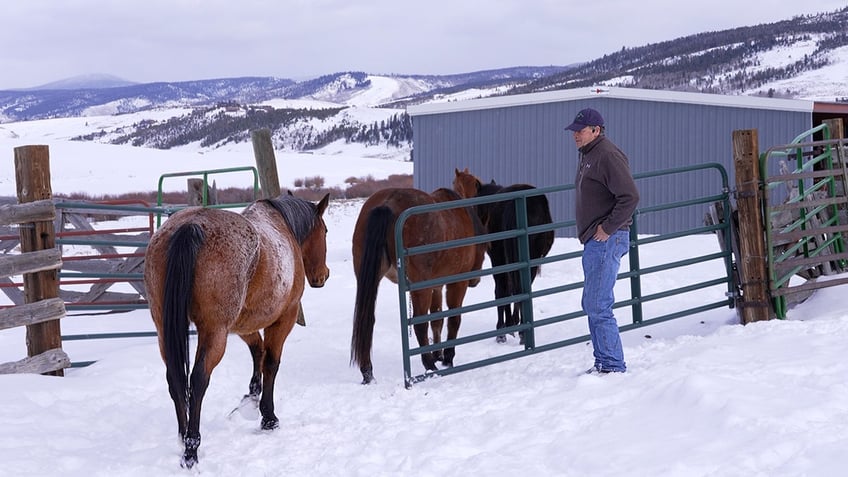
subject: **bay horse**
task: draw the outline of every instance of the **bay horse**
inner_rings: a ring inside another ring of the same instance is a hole
[[[358,364],[363,378],[362,384],[370,384],[374,379],[371,353],[375,320],[375,304],[380,280],[385,276],[394,283],[398,283],[397,256],[395,240],[395,226],[398,215],[410,207],[461,199],[454,190],[439,188],[431,194],[412,188],[385,188],[371,195],[362,206],[356,222],[352,240],[353,263],[357,284],[351,344],[351,365]],[[402,233],[404,247],[413,247],[475,236],[483,233],[482,226],[473,208],[461,207],[410,216],[405,222]],[[415,282],[449,276],[481,269],[485,254],[486,243],[482,243],[409,256],[406,260],[406,272],[409,282]],[[446,301],[449,309],[460,307],[469,286],[476,286],[478,279],[459,281],[411,292],[412,311],[415,316],[441,311],[442,293],[446,288]],[[451,346],[435,353],[421,353],[421,361],[427,371],[435,371],[437,361],[448,367],[453,365],[456,350]],[[418,323],[413,326],[419,346],[427,346],[429,337],[427,323]],[[460,327],[461,314],[448,317],[448,340],[456,339]],[[440,343],[443,319],[429,321],[434,343]]]
[[[455,168],[454,189],[464,198],[476,197],[516,191],[535,189],[531,184],[515,184],[508,186],[502,186],[493,182],[484,184],[466,168],[463,172]],[[489,233],[513,230],[517,227],[515,205],[515,200],[509,200],[477,205],[477,210],[480,218]],[[491,241],[488,251],[492,268],[518,261],[518,243],[516,238]],[[553,223],[547,197],[543,195],[529,196],[526,201],[528,226],[535,226]],[[523,293],[519,270],[493,274],[495,285],[495,299]],[[554,242],[554,231],[545,231],[528,236],[530,260],[547,256]],[[521,324],[521,310],[520,303],[498,305],[498,317],[496,329]],[[531,285],[539,270],[539,265],[530,268],[530,279]],[[501,344],[507,340],[503,334],[495,339]],[[523,332],[519,339],[523,344]]]
[[[144,279],[150,311],[157,331],[161,357],[165,364],[169,392],[175,407],[179,432],[185,447],[180,465],[191,469],[198,461],[197,451],[201,439],[199,430],[202,401],[212,372],[224,355],[228,334],[233,333],[246,342],[254,362],[247,398],[260,408],[262,430],[277,429],[279,421],[274,412],[274,386],[284,343],[296,321],[305,280],[314,288],[322,287],[329,275],[326,259],[326,227],[323,218],[329,199],[329,193],[317,204],[288,195],[253,202],[240,213],[214,208],[190,207],[173,214],[152,236],[147,247],[144,266]],[[189,377],[189,322],[193,322],[198,333],[194,366]]]

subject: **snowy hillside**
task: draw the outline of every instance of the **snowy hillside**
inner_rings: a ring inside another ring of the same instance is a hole
[[[354,83],[350,75],[344,75],[308,97],[312,99],[351,106],[370,107],[375,107],[395,100],[429,91],[436,87],[432,81],[416,78],[379,76],[380,75],[367,75],[363,83],[368,86],[360,87]]]
[[[16,195],[13,149],[19,145],[49,145],[53,193],[69,194],[79,192],[95,195],[156,191],[161,174],[255,166],[254,153],[250,141],[214,148],[203,148],[197,144],[166,150],[77,141],[69,138],[94,131],[116,131],[144,120],[163,121],[186,112],[181,109],[164,109],[135,114],[58,119],[0,124],[0,149],[6,158],[0,165],[0,197]],[[396,174],[412,174],[412,163],[408,161],[408,150],[340,143],[330,145],[311,154],[276,151],[280,186],[292,189],[296,180],[316,176],[323,177],[328,188],[345,186],[351,170],[359,172],[354,177],[371,176],[378,180]],[[248,172],[211,175],[209,179],[220,187],[252,187],[254,177]],[[163,191],[185,191],[185,177],[164,180]],[[371,120],[372,110],[365,108],[362,114]]]
[[[770,88],[778,92],[795,91],[799,98],[823,101],[848,101],[848,46],[843,46],[826,53],[830,64],[816,70],[804,72],[794,77],[772,82],[757,89],[752,94],[766,94]],[[799,44],[796,48],[776,49],[762,55],[762,64],[770,64],[781,60],[786,61],[804,56],[804,46]]]
[[[770,91],[774,96],[830,102],[844,101],[848,96],[848,46],[843,46],[824,53],[823,58],[829,64],[813,70],[800,72],[795,76],[767,82],[754,88],[726,92],[725,94],[752,95],[768,96]],[[772,69],[788,68],[798,61],[803,59],[815,50],[817,44],[812,40],[804,40],[788,45],[780,45],[752,56],[749,60],[753,66],[727,70],[718,75],[704,75],[690,81],[693,87],[699,82],[705,82],[710,85],[724,78],[730,78],[748,73],[755,74]],[[634,87],[634,75],[627,74],[598,82],[605,86]],[[696,56],[704,52],[696,52],[689,56]]]

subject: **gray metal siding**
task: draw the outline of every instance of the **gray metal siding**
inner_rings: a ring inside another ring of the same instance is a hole
[[[485,181],[492,179],[501,184],[528,183],[543,187],[573,183],[578,159],[571,133],[563,130],[580,108],[591,107],[599,110],[605,118],[607,136],[627,154],[634,174],[713,162],[724,165],[733,183],[732,131],[743,129],[757,129],[761,151],[778,144],[786,144],[811,126],[811,112],[787,111],[601,97],[528,105],[421,115],[413,116],[414,154],[414,186],[425,191],[451,185],[455,168],[466,168]],[[640,180],[641,207],[721,193],[720,183],[714,173]],[[668,215],[640,218],[639,233],[663,233],[702,225],[704,211],[681,210]],[[566,194],[551,200],[555,220],[573,220],[570,197]]]

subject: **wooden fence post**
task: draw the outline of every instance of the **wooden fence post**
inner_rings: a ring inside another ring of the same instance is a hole
[[[264,128],[257,130],[251,131],[251,135],[254,152],[260,183],[262,198],[270,198],[279,196],[281,192],[273,144],[271,140],[271,134],[269,129]]]
[[[736,199],[739,218],[740,254],[739,260],[742,292],[742,299],[739,304],[743,324],[769,319],[771,308],[768,291],[767,262],[761,203],[758,139],[757,130],[737,130],[732,132],[733,153],[737,194]]]
[[[833,118],[824,120],[823,123],[827,125],[831,133],[831,139],[835,139],[839,140],[844,139],[844,129],[843,122],[842,118]]]
[[[52,193],[48,145],[33,145],[14,148],[14,156],[18,202],[25,203],[41,200],[52,200]],[[52,349],[61,349],[61,341],[60,320],[53,320],[27,326],[27,349],[30,358]],[[58,269],[23,274],[25,297],[25,304],[59,297]],[[56,248],[54,224],[51,219],[21,226],[20,231],[21,249],[22,253]],[[46,374],[64,376],[64,372],[60,369]]]
[[[271,134],[269,129],[264,128],[257,130],[251,131],[251,135],[254,152],[260,183],[262,198],[271,198],[279,196],[281,192],[273,144],[271,140]],[[299,302],[298,311],[297,324],[304,326],[306,325],[302,304]]]

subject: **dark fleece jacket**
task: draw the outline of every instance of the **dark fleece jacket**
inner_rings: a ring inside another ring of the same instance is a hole
[[[579,241],[583,244],[591,240],[599,223],[608,235],[620,230],[627,230],[632,222],[632,216],[639,202],[639,195],[629,167],[628,158],[618,147],[602,135],[579,149],[581,156],[576,177],[576,223]]]

